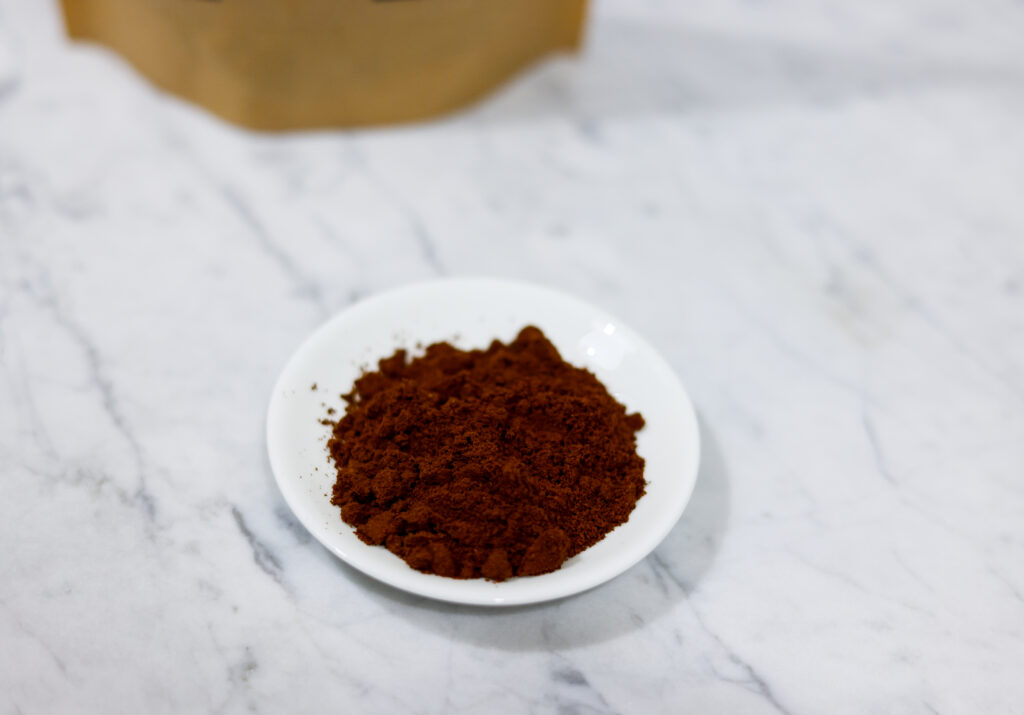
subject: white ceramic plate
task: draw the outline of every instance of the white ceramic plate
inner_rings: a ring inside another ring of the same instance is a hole
[[[639,336],[601,309],[564,294],[536,286],[488,279],[457,279],[411,285],[367,299],[337,314],[303,343],[288,362],[273,389],[266,423],[270,464],[281,492],[298,519],[324,546],[355,568],[394,587],[439,600],[480,605],[514,605],[554,599],[589,589],[622,573],[650,553],[675,525],[692,493],[698,470],[700,445],[696,416],[686,391],[667,363]],[[645,460],[646,491],[628,520],[595,545],[567,561],[558,571],[540,576],[516,578],[498,583],[482,580],[457,580],[418,572],[384,548],[361,543],[329,500],[335,473],[325,449],[330,428],[319,423],[328,405],[344,412],[340,394],[349,391],[362,369],[399,348],[448,340],[462,348],[485,347],[495,338],[508,342],[528,323],[541,328],[568,362],[589,368],[628,409],[642,413],[647,425],[638,434],[638,452]]]

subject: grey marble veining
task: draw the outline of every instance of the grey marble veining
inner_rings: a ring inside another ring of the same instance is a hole
[[[1010,2],[596,2],[585,53],[544,63],[468,112],[440,121],[380,130],[263,135],[238,131],[154,90],[117,58],[97,48],[67,45],[51,2],[0,2],[0,712],[729,713],[1021,713],[1024,696],[1024,361],[1024,5]],[[264,453],[263,418],[272,380],[300,340],[329,315],[364,296],[417,278],[486,273],[534,281],[576,293],[622,316],[659,348],[687,383],[702,414],[706,455],[694,499],[679,525],[649,558],[602,588],[552,604],[495,611],[428,602],[381,586],[333,559],[294,521],[273,485]]]

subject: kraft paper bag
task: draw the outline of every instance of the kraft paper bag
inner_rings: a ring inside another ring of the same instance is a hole
[[[363,125],[413,120],[447,112],[477,99],[528,63],[554,50],[577,48],[582,29],[586,0],[61,0],[70,36],[97,41],[116,50],[159,86],[199,104],[226,119],[257,130]]]

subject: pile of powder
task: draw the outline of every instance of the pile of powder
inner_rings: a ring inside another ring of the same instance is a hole
[[[484,577],[495,581],[555,571],[568,558],[589,547],[626,520],[644,491],[643,460],[636,452],[636,432],[645,425],[641,414],[628,414],[591,372],[568,364],[538,328],[530,326],[507,345],[496,340],[485,350],[462,351],[445,342],[430,345],[422,356],[411,360],[403,349],[379,361],[378,371],[364,373],[346,396],[347,412],[334,425],[328,448],[338,471],[332,502],[365,543],[385,546],[419,571],[464,579]]]

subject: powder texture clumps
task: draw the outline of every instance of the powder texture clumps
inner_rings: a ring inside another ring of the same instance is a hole
[[[555,571],[566,560],[590,546],[627,519],[645,489],[644,461],[636,452],[636,432],[645,425],[641,414],[628,414],[591,372],[566,363],[541,331],[531,325],[507,345],[496,340],[485,350],[464,351],[444,342],[431,344],[422,356],[411,360],[403,349],[379,361],[378,371],[364,373],[346,396],[346,414],[334,424],[328,447],[338,471],[332,501],[363,542],[385,546],[419,571],[460,579],[485,578],[497,581]]]

